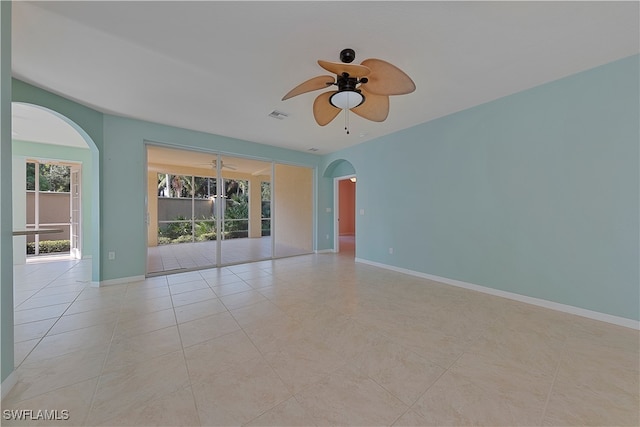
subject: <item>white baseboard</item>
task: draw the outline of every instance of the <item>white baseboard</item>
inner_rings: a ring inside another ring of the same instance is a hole
[[[91,284],[92,287],[98,287],[116,285],[134,282],[141,281],[145,280],[145,275],[139,276],[134,276],[122,278],[106,280],[98,282],[92,281]]]
[[[327,253],[334,253],[336,252],[332,249],[325,249],[321,250],[318,250],[314,251],[318,254]]]
[[[1,395],[1,399],[4,399],[9,392],[15,385],[17,382],[17,376],[15,371],[14,371],[9,374],[9,376],[1,383],[0,387],[1,391],[0,393]]]
[[[640,330],[640,321],[607,314],[582,308],[519,294],[474,284],[402,268],[397,267],[360,258],[356,258],[355,261],[361,263],[418,277],[454,286],[484,293],[554,310],[609,323],[637,330]]]

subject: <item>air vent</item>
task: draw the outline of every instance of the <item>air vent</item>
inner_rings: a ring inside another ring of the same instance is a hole
[[[270,117],[275,118],[281,120],[282,120],[290,115],[281,111],[275,110],[269,114]]]

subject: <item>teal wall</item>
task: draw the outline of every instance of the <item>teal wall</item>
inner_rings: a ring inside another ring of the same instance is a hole
[[[0,198],[3,202],[0,206],[0,350],[0,378],[3,383],[13,371],[14,363],[13,298],[13,265],[12,208],[11,203],[5,202],[12,199],[11,108],[11,2],[0,1]]]
[[[93,176],[92,159],[91,151],[87,148],[82,148],[15,140],[14,138],[12,146],[12,155],[22,156],[34,158],[43,158],[49,160],[64,160],[82,163],[82,178],[81,182],[82,200],[81,210],[82,220],[82,228],[81,232],[82,244],[82,257],[88,257],[92,255],[91,251],[93,243],[92,234],[91,204],[93,199],[93,190],[91,185]]]
[[[316,168],[321,156],[230,138],[101,113],[13,78],[13,101],[28,103],[46,108],[58,114],[78,130],[88,143],[91,154],[91,232],[94,237],[91,252],[93,257],[92,272],[94,281],[98,282],[144,275],[146,270],[146,219],[145,200],[146,190],[145,141],[164,144],[179,148],[196,149],[296,164]],[[116,260],[107,260],[110,251],[116,252]]]
[[[109,231],[103,235],[101,246],[104,254],[101,267],[104,280],[141,275],[145,275],[146,255],[145,197],[146,193],[145,141],[160,143],[183,148],[206,150],[281,162],[292,163],[315,168],[321,158],[315,155],[246,141],[115,116],[104,115],[104,149],[101,154],[103,170],[101,180],[104,184],[102,194],[102,228]],[[111,261],[105,259],[108,251],[116,251],[116,259]]]
[[[356,244],[358,258],[636,320],[640,319],[639,226],[639,116],[639,59],[636,55],[516,94],[327,155],[320,170],[339,158],[353,163],[357,174],[357,208],[366,210],[364,216],[357,215]],[[333,235],[332,215],[324,212],[332,199],[331,178],[322,178],[319,187],[318,236]]]
[[[93,196],[90,200],[91,232],[92,237],[90,251],[92,255],[92,281],[96,283],[101,281],[102,275],[100,270],[101,256],[100,244],[103,233],[103,229],[100,224],[101,213],[100,208],[102,201],[101,191],[102,184],[100,171],[102,159],[100,154],[103,144],[103,114],[60,96],[41,89],[13,78],[12,83],[12,101],[35,105],[49,110],[71,125],[86,141],[91,154],[91,164],[92,172],[90,176],[90,185],[84,188],[90,190]]]

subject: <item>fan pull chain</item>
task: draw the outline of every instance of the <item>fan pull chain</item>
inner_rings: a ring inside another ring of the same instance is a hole
[[[349,110],[347,109],[345,109],[345,128],[346,134],[349,134]]]
[[[345,110],[345,129],[347,136],[350,132],[349,131],[349,110],[347,107]],[[347,93],[347,105],[348,103],[349,93]]]

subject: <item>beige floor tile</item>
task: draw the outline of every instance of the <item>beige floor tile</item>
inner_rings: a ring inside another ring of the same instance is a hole
[[[348,317],[331,310],[329,313],[329,317],[321,322],[309,327],[309,335],[315,339],[324,342],[329,347],[346,359],[352,359],[358,357],[371,351],[371,349],[381,342],[389,341],[381,332],[370,326],[364,325]],[[303,323],[308,326],[308,321]]]
[[[269,301],[263,301],[265,302],[260,302],[247,307],[231,310],[231,313],[238,323],[243,327],[251,325],[253,323],[263,323],[275,320],[279,318],[283,318],[288,317],[285,312],[280,309],[274,304]]]
[[[73,410],[71,424],[94,425],[340,425],[639,425],[640,332],[356,263],[341,254],[319,254],[153,278],[98,289],[88,286],[90,262],[15,266],[15,301],[27,309],[15,311],[17,342],[14,349],[17,383],[1,405],[66,406]],[[93,407],[81,424],[94,390]],[[79,292],[73,303],[49,304],[67,300]]]
[[[412,410],[409,410],[398,419],[393,425],[395,427],[411,427],[428,426],[429,424],[426,419],[416,412]]]
[[[560,383],[555,385],[550,397],[543,422],[545,426],[640,426],[640,401],[637,393],[630,393],[619,388],[615,384],[611,384],[605,389],[600,387],[596,390],[592,388],[566,383]]]
[[[353,364],[364,374],[368,376],[407,405],[412,405],[446,370],[400,345],[389,340],[381,340],[367,346],[366,350],[354,360]]]
[[[175,315],[178,323],[183,323],[220,313],[227,312],[227,309],[218,298],[213,298],[202,301],[177,307],[175,307]]]
[[[198,278],[197,280],[186,282],[179,283],[170,285],[169,288],[171,294],[174,295],[201,289],[209,289],[209,284],[203,278]]]
[[[144,405],[153,400],[185,388],[190,384],[182,350],[141,362],[137,364],[129,365],[119,370],[106,373],[100,377],[93,404],[88,418],[92,424],[101,424],[112,418],[118,417]]]
[[[241,329],[230,313],[224,312],[187,322],[179,324],[179,329],[182,341],[182,345],[186,348],[190,346],[204,342]]]
[[[246,424],[246,426],[256,427],[259,426],[271,426],[275,427],[290,426],[313,426],[315,425],[313,421],[306,413],[302,407],[298,404],[296,400],[292,397]]]
[[[365,375],[360,374],[354,369],[345,367],[326,377],[319,383],[300,392],[295,395],[296,399],[313,420],[315,424],[320,426],[327,425],[390,425],[409,408],[403,403]]]
[[[176,307],[203,301],[206,300],[216,298],[216,296],[210,288],[206,287],[206,288],[194,290],[177,294],[172,295],[173,306]]]
[[[554,337],[545,336],[531,331],[515,331],[505,325],[497,324],[489,328],[482,337],[477,340],[466,352],[500,358],[519,365],[526,369],[534,369],[552,375],[557,369],[565,340]]]
[[[81,329],[86,327],[99,325],[116,321],[118,318],[118,310],[107,309],[105,310],[96,310],[74,314],[64,315],[58,319],[49,332],[48,335],[54,335],[75,330]]]
[[[216,425],[223,426],[244,424],[290,398],[291,396],[286,387],[267,363],[259,357],[250,361],[236,366],[222,372],[206,383],[197,383],[192,386],[200,419],[202,425]]]
[[[208,341],[185,348],[184,351],[190,378],[192,383],[205,382],[210,382],[219,373],[237,365],[259,357],[260,354],[255,347],[242,330],[237,331],[215,338]]]
[[[79,294],[79,292],[66,292],[58,294],[41,296],[39,295],[35,295],[28,299],[20,305],[16,307],[16,310],[21,310],[37,308],[60,304],[70,303],[74,301]]]
[[[14,340],[16,343],[19,342],[31,340],[41,338],[45,335],[58,319],[54,318],[52,319],[47,319],[39,321],[20,324],[14,325]]]
[[[261,322],[257,322],[244,326],[243,329],[262,354],[273,352],[287,345],[304,338],[308,335],[301,322],[287,316],[283,316]]]
[[[3,401],[3,410],[31,410],[35,420],[7,420],[3,418],[2,425],[11,426],[85,426],[88,413],[97,382],[97,377],[63,387],[17,403],[12,403],[8,401]],[[38,419],[38,411],[48,411],[48,416],[53,418],[47,419],[44,414]]]
[[[261,302],[266,302],[267,300],[262,294],[254,290],[247,291],[226,296],[220,297],[220,299],[226,307],[230,310],[232,310],[252,305]]]
[[[42,360],[81,350],[91,349],[94,351],[106,351],[112,338],[116,322],[108,322],[110,323],[101,324],[54,335],[45,336],[31,353],[28,358],[29,361]]]
[[[187,388],[175,391],[132,408],[128,411],[108,420],[101,424],[104,426],[183,426],[188,427],[200,425],[191,388]]]
[[[13,297],[14,301],[14,307],[16,307],[23,303],[25,301],[30,298],[34,295],[38,293],[38,289],[28,290],[22,290],[14,289]]]
[[[87,299],[78,299],[71,304],[66,311],[65,314],[75,314],[83,312],[87,312],[96,310],[119,309],[124,299],[124,293],[116,295],[100,296]]]
[[[71,304],[65,303],[45,307],[22,310],[18,310],[14,312],[14,325],[20,325],[20,324],[50,319],[56,319],[62,315],[69,306]]]
[[[202,277],[200,273],[196,271],[192,271],[194,272],[189,272],[174,274],[166,276],[167,282],[170,286],[188,282],[195,281],[202,279]]]
[[[640,356],[637,351],[628,351],[587,342],[583,339],[575,339],[569,338],[566,343],[563,353],[558,374],[558,378],[584,385],[592,383],[595,378],[600,378],[615,382],[634,379],[631,388],[636,389],[638,385],[638,375],[640,371]]]
[[[258,278],[270,277],[272,276],[270,272],[259,268],[250,270],[246,271],[240,272],[235,272],[236,275],[243,280],[260,279]]]
[[[18,367],[25,359],[29,353],[33,350],[38,343],[39,343],[40,339],[35,339],[26,341],[18,342],[14,343],[14,367]]]
[[[151,286],[137,285],[139,286],[128,286],[126,294],[126,301],[129,301],[141,299],[150,299],[170,296],[170,292],[168,286],[165,285],[149,287]]]
[[[585,318],[575,317],[570,323],[572,332],[571,337],[575,345],[581,344],[587,347],[592,344],[613,349],[636,354],[640,352],[640,331],[629,328],[613,325],[603,322]]]
[[[412,327],[389,327],[381,328],[381,332],[393,341],[415,352],[430,361],[435,363],[444,368],[447,368],[453,364],[472,343],[464,339],[454,336],[444,334],[438,331],[419,325],[415,325]]]
[[[100,374],[106,355],[106,351],[82,350],[43,360],[31,361],[29,356],[16,371],[19,380],[10,392],[7,399],[16,402],[32,398],[41,394],[96,377]]]
[[[166,328],[130,337],[119,337],[114,339],[110,346],[103,370],[103,372],[108,372],[121,369],[130,364],[142,363],[146,360],[169,353],[180,351],[182,348],[177,326],[171,326]]]
[[[127,289],[127,285],[113,285],[111,286],[95,287],[89,286],[85,286],[85,287],[80,294],[77,299],[79,301],[98,298],[103,299],[110,301],[114,300],[117,301],[124,297],[126,293]]]
[[[219,298],[220,297],[226,296],[238,293],[243,292],[249,291],[253,289],[249,285],[242,281],[237,282],[233,282],[226,284],[215,285],[211,285],[211,288]]]
[[[465,354],[447,372],[442,375],[412,407],[420,415],[431,425],[538,425],[542,417],[547,396],[551,387],[553,376],[533,371],[526,371],[516,364],[511,365],[498,358]]]
[[[74,284],[61,286],[50,287],[46,287],[38,291],[34,296],[38,297],[42,297],[62,294],[67,293],[75,293],[77,297],[87,286],[86,284],[78,284]]]
[[[128,300],[124,302],[121,308],[119,316],[119,321],[124,321],[146,315],[144,314],[152,313],[164,310],[171,309],[173,305],[171,297],[167,295],[167,296],[156,297],[147,299],[138,299]]]
[[[282,281],[280,281],[274,277],[270,275],[271,276],[266,276],[255,278],[250,278],[243,280],[254,289],[259,289],[276,285],[282,283]]]
[[[228,272],[218,275],[211,274],[211,275],[203,276],[211,288],[214,288],[233,284],[244,283],[242,279],[235,275],[233,272],[227,271]]]
[[[129,337],[176,325],[175,315],[172,308],[162,310],[149,313],[144,313],[134,316],[132,315],[128,316],[124,319],[120,318],[118,322],[114,333],[114,337],[124,336]]]
[[[309,339],[300,339],[264,355],[265,359],[288,387],[289,391],[294,394],[318,382],[329,374],[346,364],[346,360],[321,341]]]

